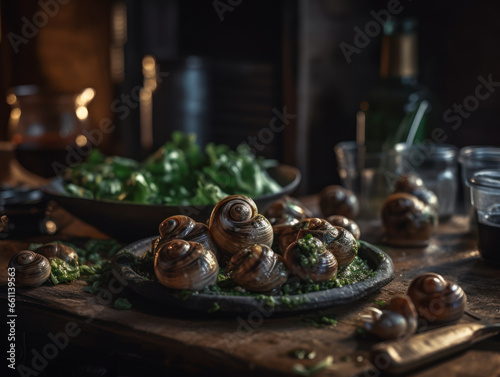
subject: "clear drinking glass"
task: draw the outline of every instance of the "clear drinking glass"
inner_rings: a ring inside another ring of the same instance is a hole
[[[381,207],[386,198],[392,193],[396,179],[399,175],[400,157],[395,151],[380,153],[366,153],[366,149],[362,146],[360,146],[354,141],[345,141],[337,144],[334,148],[337,160],[338,172],[343,186],[352,191],[358,198],[360,205],[360,218],[369,220],[379,218]]]
[[[435,193],[438,198],[439,204],[438,211],[440,222],[449,220],[455,212],[455,206],[458,187],[457,157],[458,147],[447,144],[440,144],[427,143],[408,146],[405,144],[398,144],[396,150],[402,154],[402,170],[406,173],[412,172],[418,175],[423,181],[426,187]]]
[[[20,164],[29,171],[44,177],[51,177],[56,175],[52,164],[56,162],[65,166],[69,148],[75,149],[85,147],[88,142],[82,131],[88,127],[88,110],[86,106],[93,98],[95,93],[92,88],[87,88],[79,93],[58,93],[43,90],[36,86],[30,85],[16,86],[8,91],[6,100],[11,107],[9,123],[11,140],[15,145],[15,155]]]
[[[500,169],[496,170],[482,170],[474,173],[469,181],[471,192],[471,197],[472,207],[477,228],[477,237],[478,249],[484,260],[500,265],[500,249],[498,246],[498,237],[500,237]]]
[[[469,180],[476,171],[488,169],[500,169],[500,147],[488,146],[466,146],[460,150],[458,160],[461,166],[461,173],[464,192],[464,203],[465,213],[470,215],[470,221],[471,229],[475,231],[475,223],[473,220],[473,215],[471,207],[471,195],[470,191]]]

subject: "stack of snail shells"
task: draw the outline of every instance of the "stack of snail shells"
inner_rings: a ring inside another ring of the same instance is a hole
[[[68,246],[58,243],[49,243],[38,248],[33,251],[27,250],[22,250],[18,252],[10,259],[8,267],[15,269],[16,283],[22,286],[29,287],[36,287],[41,285],[47,281],[50,276],[51,270],[50,260],[54,258],[58,258],[72,265],[76,265],[78,261],[78,256],[74,249]]]
[[[438,198],[434,193],[426,188],[421,178],[413,174],[406,174],[400,176],[396,182],[393,193],[386,199],[381,208],[381,216],[385,234],[384,235],[384,242],[392,246],[413,247],[423,247],[427,246],[434,231],[437,225],[438,213]]]
[[[460,286],[435,273],[425,273],[418,276],[411,282],[405,296],[395,296],[384,309],[369,308],[367,314],[361,316],[361,324],[364,329],[384,340],[404,338],[413,334],[417,331],[417,325],[420,321],[423,325],[439,325],[458,321],[464,313],[467,300],[465,293]]]
[[[160,237],[154,242],[154,270],[159,281],[168,288],[178,289],[197,290],[216,284],[220,269],[243,289],[251,292],[274,293],[292,276],[317,282],[328,280],[335,276],[338,270],[346,267],[357,255],[358,242],[352,233],[323,219],[310,217],[310,212],[296,199],[285,197],[272,204],[265,214],[260,214],[255,203],[251,198],[241,195],[232,195],[220,200],[214,208],[206,225],[199,223],[188,217],[179,215],[167,218],[159,226]],[[297,253],[302,252],[305,246],[315,248],[315,262],[305,267],[300,265]],[[307,241],[300,241],[310,234]]]

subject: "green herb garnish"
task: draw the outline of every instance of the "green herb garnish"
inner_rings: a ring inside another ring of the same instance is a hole
[[[389,304],[386,301],[382,300],[372,300],[373,303],[378,306],[382,309],[386,307]]]
[[[333,360],[334,360],[333,356],[328,356],[328,357],[321,361],[315,365],[310,367],[307,367],[301,364],[295,364],[292,369],[294,373],[300,376],[311,376],[322,371],[323,370],[333,365]]]
[[[288,352],[288,356],[292,358],[302,360],[306,359],[309,360],[313,360],[316,356],[316,352],[314,351],[310,351],[302,349],[296,349]]]
[[[318,261],[319,255],[325,251],[325,246],[322,241],[314,237],[310,233],[304,237],[298,240],[297,243],[300,252],[295,253],[299,263],[303,268],[307,268],[315,265]]]
[[[212,302],[212,304],[210,308],[207,312],[208,314],[213,313],[219,310],[220,309],[220,305],[216,302]]]
[[[300,320],[311,325],[318,328],[323,328],[327,326],[335,326],[338,324],[338,320],[336,319],[334,315],[330,316],[324,315],[320,316],[312,317],[304,317]]]
[[[72,266],[67,262],[61,259],[57,258],[51,258],[50,262],[51,268],[50,281],[55,285],[62,283],[70,282],[76,280],[80,275],[80,270],[78,266]]]
[[[120,298],[116,299],[113,305],[114,308],[120,310],[128,310],[132,308],[132,306],[128,299],[124,298]]]

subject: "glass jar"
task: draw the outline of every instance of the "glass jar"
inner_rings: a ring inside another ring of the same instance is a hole
[[[470,191],[469,180],[476,171],[487,169],[500,169],[500,148],[492,146],[467,146],[460,149],[458,160],[461,166],[461,173],[464,192],[464,206],[466,214],[470,214],[471,230],[474,230],[475,224],[473,220],[473,214],[471,210],[471,195]]]
[[[500,235],[500,169],[496,170],[481,170],[474,173],[468,182],[470,186],[472,207],[477,230],[477,241],[478,249],[483,259],[496,265],[500,265],[500,250],[497,243]]]
[[[337,161],[338,173],[341,180],[342,186],[352,191],[358,199],[360,206],[359,218],[363,220],[374,220],[379,218],[381,209],[385,200],[392,192],[394,188],[394,182],[399,170],[400,158],[394,151],[375,153],[367,153],[365,146],[360,146],[354,141],[344,141],[335,145],[334,149]]]
[[[7,102],[11,107],[9,126],[11,140],[15,145],[15,155],[20,164],[29,171],[44,177],[52,177],[56,175],[54,163],[59,163],[59,171],[61,166],[67,166],[68,154],[80,147],[85,147],[88,142],[82,131],[88,126],[88,111],[86,106],[93,99],[95,92],[90,87],[79,93],[57,93],[44,91],[33,85],[13,87],[7,94]]]
[[[402,170],[405,174],[412,172],[418,175],[422,179],[425,186],[436,194],[439,204],[438,213],[440,222],[448,221],[454,215],[458,188],[457,153],[459,149],[455,146],[447,144],[439,144],[428,143],[424,144],[419,144],[408,147],[404,144],[398,144],[397,149],[403,155]]]

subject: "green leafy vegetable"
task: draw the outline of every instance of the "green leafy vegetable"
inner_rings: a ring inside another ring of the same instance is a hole
[[[277,164],[273,161],[258,158],[252,154],[249,145],[243,144],[233,150],[226,145],[207,144],[204,152],[196,143],[196,135],[174,132],[171,140],[164,145],[142,163],[122,157],[107,157],[97,150],[93,150],[85,163],[68,168],[64,175],[67,182],[64,189],[68,195],[83,198],[120,200],[141,203],[176,205],[200,205],[215,204],[226,195],[241,194],[255,197],[280,191],[281,187],[268,174],[266,169]]]

